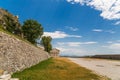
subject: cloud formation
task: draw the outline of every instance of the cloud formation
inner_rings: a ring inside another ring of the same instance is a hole
[[[91,31],[98,32],[103,32],[103,30],[101,29],[94,29]]]
[[[72,56],[72,55],[76,56],[91,55],[96,55],[99,54],[97,55],[104,54],[119,54],[120,52],[120,43],[116,41],[117,42],[113,42],[111,41],[107,42],[107,44],[101,46],[100,44],[99,47],[97,43],[99,42],[89,41],[91,42],[60,42],[56,43],[56,46],[55,47],[59,49],[61,51],[61,55],[65,55]],[[91,45],[95,45],[95,47],[94,47]]]
[[[112,34],[113,34],[116,32],[111,30],[106,30],[108,31],[104,31]]]
[[[114,50],[119,50],[120,52],[120,43],[114,43],[112,44],[111,44],[107,47]]]
[[[72,31],[77,31],[80,30],[76,27],[72,27],[66,26],[66,28]]]
[[[111,20],[115,20],[120,19],[120,0],[66,0],[69,2],[73,4],[78,3],[80,3],[82,5],[86,4],[86,5],[91,7],[99,11],[101,11],[101,12],[100,16],[104,18],[105,19]]]
[[[113,34],[116,33],[116,32],[112,30],[108,30],[96,29],[91,30],[94,32],[104,32]]]
[[[53,32],[44,32],[44,35],[42,36],[50,36],[54,39],[63,38],[71,37],[76,38],[81,38],[83,36],[75,35],[70,35],[65,33],[65,32],[60,31],[57,31]]]
[[[108,45],[101,46],[104,48],[102,49],[108,50],[109,54],[111,53],[112,54],[119,54],[120,52],[120,43],[118,42],[112,42],[108,43]]]
[[[120,21],[118,21],[113,25],[120,25]]]
[[[55,47],[59,49],[61,53],[61,55],[65,55],[72,56],[72,55],[77,56],[90,55],[94,54],[93,53],[92,54],[93,50],[88,51],[87,49],[83,48],[83,45],[88,46],[90,46],[94,44],[97,44],[97,42],[91,41],[89,42],[57,42]]]
[[[89,42],[58,42],[57,44],[61,46],[64,45],[66,45],[72,47],[77,47],[81,45],[89,45],[96,44],[98,42],[91,41]]]
[[[59,55],[66,56],[81,56],[86,54],[84,53],[87,53],[85,50],[77,48],[71,47],[66,47],[68,48],[61,46],[57,46],[59,47],[55,47],[60,50],[61,54]]]

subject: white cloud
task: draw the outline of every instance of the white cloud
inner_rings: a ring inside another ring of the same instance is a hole
[[[116,52],[120,53],[120,43],[113,43],[113,42],[108,45],[101,46],[107,50],[111,51],[116,53]]]
[[[97,44],[97,46],[96,43],[98,42],[59,42],[55,44],[56,46],[56,48],[60,49],[61,55],[65,55],[72,56],[72,55],[76,56],[91,55],[96,55],[99,54],[97,55],[104,54],[120,54],[120,43],[111,42],[108,44],[101,45],[103,46]],[[95,44],[94,46],[91,44]]]
[[[106,43],[110,44],[114,42],[113,41],[109,41]]]
[[[61,46],[68,45],[66,46],[76,47],[80,46],[80,42],[58,42],[57,44]]]
[[[87,45],[92,44],[96,44],[98,42],[94,42],[92,41],[90,42],[84,42],[81,44],[86,44]]]
[[[72,37],[77,38],[81,38],[83,36],[75,35],[70,35],[65,33],[65,32],[60,31],[57,31],[53,32],[44,32],[44,35],[42,36],[51,36],[53,39],[62,38]]]
[[[74,48],[68,48],[58,47],[56,48],[60,50],[60,51],[68,53],[68,52],[71,53],[69,52],[75,53],[73,52],[78,53],[84,52],[83,51],[79,49],[74,49],[76,48],[72,49]]]
[[[108,46],[109,49],[118,50],[120,51],[120,43],[114,43]]]
[[[108,46],[104,45],[100,46],[103,48],[108,48]]]
[[[94,29],[91,31],[98,32],[103,32],[103,30],[99,29]]]
[[[91,0],[66,0],[69,2],[73,4],[77,3],[81,3],[79,4],[83,5]]]
[[[113,25],[120,25],[120,21],[118,21]]]
[[[111,30],[106,30],[108,31],[104,31],[112,34],[113,34],[116,32]]]
[[[104,19],[113,20],[120,19],[120,0],[67,0],[68,2],[75,3],[80,3],[81,5],[86,4],[86,5],[91,7],[97,10],[101,11],[101,12],[100,16],[104,18]]]
[[[92,50],[90,48],[90,52],[88,49],[84,49],[88,47],[83,48],[83,45],[89,46],[93,44],[96,44],[98,42],[94,42],[90,41],[92,42],[57,42],[55,45],[55,47],[59,49],[61,54],[59,55],[64,55],[73,56],[71,55],[78,56],[89,55],[93,55],[94,54],[94,50],[96,49]]]
[[[66,28],[72,31],[77,31],[80,30],[76,27],[72,27],[66,26]]]
[[[116,32],[112,30],[108,30],[96,29],[91,30],[94,32],[105,32],[113,34]]]
[[[120,40],[117,40],[117,42],[120,42]]]
[[[80,46],[80,42],[70,42],[66,44],[68,44],[68,46],[76,47]]]
[[[81,45],[89,45],[96,44],[98,42],[91,41],[89,42],[58,42],[57,44],[61,46],[65,46],[64,45],[72,47],[77,47]]]
[[[60,50],[60,55],[74,56],[78,56],[87,55],[89,54],[89,52],[78,46],[78,47],[73,46],[69,46],[65,44],[60,45],[58,44],[57,43],[56,48]]]
[[[105,42],[110,45],[109,46],[112,44],[114,44],[118,43],[116,44],[120,43],[120,40],[115,40],[113,41],[109,41]]]
[[[96,45],[97,42],[59,42],[55,44],[55,47],[59,49],[60,51],[60,55],[75,56],[80,56],[89,55],[93,55],[108,54],[120,54],[120,43],[116,43],[110,42],[109,44],[105,44],[101,46],[100,44],[98,47],[98,44]],[[91,44],[96,44],[94,46]],[[87,46],[89,47],[86,47]]]
[[[81,56],[86,54],[90,54],[89,53],[82,49],[70,47],[64,48],[66,47],[57,47],[57,49],[59,49],[61,53],[60,55],[75,56]]]

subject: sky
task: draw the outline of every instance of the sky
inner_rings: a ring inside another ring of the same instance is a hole
[[[50,36],[53,38],[52,42],[53,48],[58,48],[60,51],[60,55],[71,56],[81,56],[90,55],[109,54],[120,54],[120,0],[4,0],[0,0],[0,7],[5,9],[9,11],[11,13],[19,16],[19,21],[20,21],[22,25],[24,21],[28,19],[32,19],[36,20],[40,23],[41,23],[44,29],[44,36]]]

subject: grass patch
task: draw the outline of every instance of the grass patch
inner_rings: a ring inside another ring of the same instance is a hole
[[[49,59],[38,64],[30,68],[23,70],[25,71],[15,73],[11,76],[17,78],[19,78],[21,80],[108,80],[106,77],[106,79],[95,74],[91,72],[91,71],[79,66],[76,64],[72,62],[65,58],[52,58],[50,59]]]

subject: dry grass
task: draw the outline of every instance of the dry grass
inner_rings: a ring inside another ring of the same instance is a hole
[[[91,71],[79,66],[76,64],[72,62],[65,58],[53,58],[49,59],[38,64],[37,65],[25,70],[24,71],[13,74],[13,78],[14,77],[20,78],[20,80],[109,80],[92,73]]]

